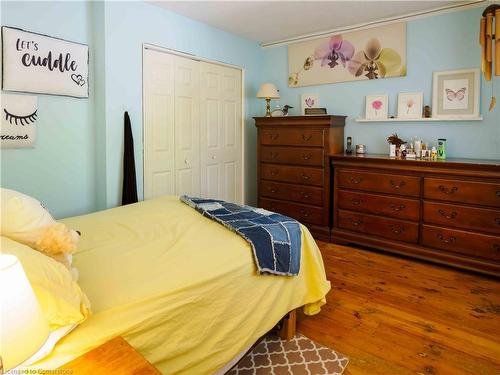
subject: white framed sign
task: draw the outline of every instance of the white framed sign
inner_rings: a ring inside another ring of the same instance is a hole
[[[0,128],[0,142],[1,148],[23,148],[34,147],[36,133],[37,111],[37,97],[32,95],[18,95],[1,93],[1,102],[2,118]]]
[[[25,92],[69,96],[80,98],[87,98],[89,94],[88,76],[89,50],[87,45],[77,43],[9,27],[2,26],[2,89],[8,91]]]

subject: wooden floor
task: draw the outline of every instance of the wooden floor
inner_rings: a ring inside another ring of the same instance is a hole
[[[417,374],[421,375],[438,374],[449,374],[500,375],[500,281],[447,268],[366,250],[318,242],[322,252],[328,277],[332,284],[332,289],[327,297],[327,304],[318,315],[310,317],[299,314],[298,330],[317,342],[324,344],[348,356],[351,360],[345,374]]]

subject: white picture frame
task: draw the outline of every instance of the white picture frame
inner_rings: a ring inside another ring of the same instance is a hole
[[[365,101],[365,119],[372,120],[382,120],[388,118],[388,95],[367,95]]]
[[[477,119],[480,115],[480,71],[476,68],[466,69],[433,72],[432,117],[446,119]]]
[[[302,94],[301,97],[301,114],[305,116],[305,109],[308,108],[317,108],[319,105],[319,95],[317,94]]]
[[[398,97],[397,118],[406,119],[417,119],[422,118],[423,102],[423,92],[399,92]]]
[[[38,112],[38,96],[1,93],[1,106],[2,116],[0,126],[0,148],[4,149],[11,148],[33,148],[35,144]]]
[[[87,45],[11,27],[2,26],[2,90],[6,91],[66,96],[80,98],[89,98],[89,49]]]

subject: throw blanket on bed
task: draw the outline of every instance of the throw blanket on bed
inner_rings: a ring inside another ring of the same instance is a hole
[[[250,243],[258,270],[262,273],[270,273],[280,275],[297,275],[300,269],[301,247],[301,230],[299,222],[286,216],[265,210],[244,205],[240,205],[219,200],[196,198],[181,195],[180,200],[198,211],[205,216],[221,224],[237,233]]]

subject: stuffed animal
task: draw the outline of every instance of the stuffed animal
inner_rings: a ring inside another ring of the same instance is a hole
[[[80,236],[79,232],[71,229],[67,228],[65,224],[55,221],[50,214],[39,201],[31,197],[13,190],[2,188],[0,196],[1,215],[0,228],[0,234],[11,239],[24,244],[51,257],[65,265],[71,272],[76,281],[78,275],[77,270],[72,267],[72,254],[76,249]]]

